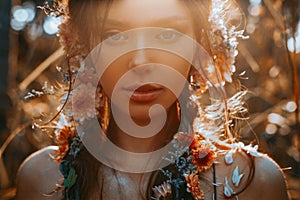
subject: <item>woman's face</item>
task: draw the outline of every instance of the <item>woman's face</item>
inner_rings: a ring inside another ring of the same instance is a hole
[[[100,82],[106,94],[116,106],[119,111],[124,112],[129,108],[131,117],[136,120],[148,118],[149,108],[155,104],[161,104],[167,111],[177,100],[178,94],[175,95],[172,91],[177,90],[182,90],[184,86],[184,82],[180,81],[174,74],[176,72],[186,80],[190,70],[191,63],[183,58],[190,57],[193,53],[193,44],[186,37],[194,38],[194,32],[192,23],[192,19],[186,7],[182,1],[176,0],[119,0],[112,3],[101,34],[105,44],[101,50],[102,55],[109,55],[116,54],[117,58],[108,66],[102,75]],[[100,5],[99,9],[101,13],[106,9],[106,5]],[[183,52],[180,56],[169,51],[178,52]],[[120,49],[126,49],[126,53],[122,52]],[[99,27],[101,23],[101,17],[99,17]],[[125,102],[129,98],[129,105]],[[117,98],[112,98],[113,93]]]

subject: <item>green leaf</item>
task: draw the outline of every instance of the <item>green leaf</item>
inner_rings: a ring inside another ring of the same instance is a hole
[[[68,175],[67,179],[65,179],[64,183],[65,187],[71,188],[75,183],[77,178],[76,172],[74,168],[72,167],[69,172]]]

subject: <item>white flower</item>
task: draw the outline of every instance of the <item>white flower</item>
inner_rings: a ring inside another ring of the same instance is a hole
[[[155,197],[151,199],[160,199],[160,197],[169,197],[171,194],[172,193],[171,186],[169,183],[165,182],[164,183],[158,186],[155,186],[153,189],[153,191],[155,195]]]
[[[228,182],[227,176],[226,175],[225,180],[224,191],[223,191],[225,196],[227,197],[231,197],[234,193],[233,189],[231,187]]]
[[[259,157],[262,155],[258,153],[257,148],[258,150],[258,145],[256,145],[253,147],[250,145],[246,145],[248,146],[244,146],[243,149],[247,151],[247,153],[248,153],[253,156],[255,157]]]
[[[232,179],[233,184],[234,184],[237,188],[239,184],[241,179],[242,178],[244,174],[239,174],[238,170],[238,166],[237,165],[233,172]]]
[[[225,163],[229,165],[233,163],[233,157],[232,156],[233,150],[230,150],[225,156]]]
[[[59,120],[53,123],[55,124],[57,129],[59,129],[59,130],[64,128],[66,126],[70,126],[70,122],[67,118],[62,112],[59,116]]]

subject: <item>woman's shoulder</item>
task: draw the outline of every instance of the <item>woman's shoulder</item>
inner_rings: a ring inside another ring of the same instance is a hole
[[[211,169],[211,173],[207,173],[206,177],[210,175],[212,180],[214,175],[216,182],[218,192],[218,196],[229,197],[233,197],[238,196],[239,199],[247,200],[256,199],[267,200],[271,199],[276,200],[287,200],[288,196],[285,178],[280,166],[268,156],[257,152],[253,156],[248,150],[240,150],[234,151],[226,151],[218,155],[215,162],[216,163],[214,169]],[[229,154],[230,158],[227,158]]]
[[[272,199],[277,200],[275,199],[282,200],[289,199],[288,195],[286,182],[284,174],[279,165],[273,160],[268,156],[264,154],[259,155],[261,156],[255,157],[254,158],[254,163],[255,171],[252,183],[246,191],[247,193],[252,194],[256,197],[260,199]]]
[[[18,173],[16,182],[17,186],[17,192],[16,199],[20,199],[24,200],[29,199],[37,199],[41,200],[43,199],[47,200],[56,199],[61,199],[61,192],[53,192],[58,189],[57,185],[62,183],[63,179],[62,175],[60,174],[59,167],[59,163],[55,162],[51,156],[52,152],[58,148],[55,146],[49,146],[37,151],[29,156],[25,160],[20,167]]]

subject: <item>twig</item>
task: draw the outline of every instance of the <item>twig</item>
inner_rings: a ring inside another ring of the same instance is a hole
[[[294,5],[290,5],[290,8],[292,16],[292,26],[294,43],[293,60],[293,66],[292,64],[293,70],[293,88],[294,100],[296,104],[295,117],[296,123],[296,127],[299,132],[298,133],[298,137],[300,137],[300,130],[299,111],[299,82],[298,77],[299,73],[298,68],[297,58],[296,35],[296,30],[298,22],[295,18],[296,18],[296,13]],[[298,149],[300,150],[300,146]]]
[[[9,179],[8,174],[7,172],[2,158],[0,158],[0,188],[6,188],[8,187],[10,182]]]
[[[0,158],[2,158],[3,153],[7,147],[10,143],[15,137],[17,135],[23,130],[27,127],[32,124],[32,121],[26,123],[22,125],[21,125],[18,127],[13,131],[11,133],[8,138],[7,138],[3,144],[0,149]]]
[[[7,188],[9,189],[5,189],[1,191],[0,192],[0,199],[3,200],[9,200],[13,199],[16,195],[16,188]]]
[[[32,123],[31,121],[18,127],[13,131],[11,133],[8,138],[7,138],[3,144],[0,149],[0,178],[1,188],[4,188],[9,185],[9,180],[5,166],[3,161],[2,156],[4,152],[7,147],[18,134]]]
[[[285,29],[284,23],[282,19],[282,16],[280,16],[279,12],[274,9],[273,4],[270,0],[263,0],[264,3],[268,9],[270,13],[273,17],[277,23],[280,28],[280,29],[284,31]]]
[[[52,54],[39,65],[19,84],[19,89],[22,91],[24,91],[32,81],[33,81],[46,69],[54,62],[58,59],[63,56],[64,52],[62,47],[61,47]]]
[[[291,76],[293,88],[293,92],[294,100],[296,104],[295,117],[295,121],[297,133],[298,141],[299,141],[297,144],[300,142],[300,131],[299,110],[299,83],[298,76],[299,74],[297,60],[297,55],[296,50],[297,52],[296,43],[296,31],[297,23],[296,17],[297,11],[295,11],[295,8],[292,1],[288,1],[288,5],[290,17],[290,21],[288,21],[289,17],[286,17],[286,23],[284,23],[284,27],[287,31],[288,28],[287,25],[290,25],[292,32],[291,34],[294,41],[294,49],[292,53],[290,53],[288,48],[287,45],[288,38],[288,34],[285,30],[284,35],[285,43],[285,47],[287,54],[288,60],[288,64],[290,68],[291,72]],[[284,8],[283,6],[282,10],[283,16],[285,15]],[[297,145],[296,146],[299,151],[300,151],[300,145]],[[296,5],[298,4],[296,0]]]
[[[269,114],[272,112],[274,112],[278,111],[282,109],[283,105],[287,104],[286,103],[285,101],[281,102],[277,103],[279,104],[274,105],[270,108],[266,110],[263,112],[261,112],[253,117],[248,123],[251,128],[254,128],[261,123],[264,122],[268,115]],[[248,127],[249,126],[246,126],[241,129],[243,134],[248,134],[250,130],[251,131]]]
[[[245,46],[241,43],[240,42],[239,49],[239,50],[241,54],[247,62],[251,68],[253,72],[257,72],[260,71],[260,67],[256,60],[255,59]]]

